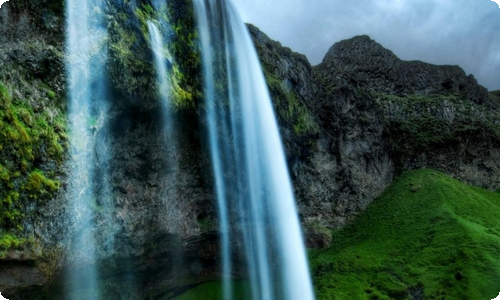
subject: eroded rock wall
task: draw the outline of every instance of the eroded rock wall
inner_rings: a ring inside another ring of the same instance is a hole
[[[379,195],[397,174],[405,170],[421,168],[431,168],[443,171],[471,184],[493,189],[499,189],[499,114],[497,103],[490,98],[485,88],[478,84],[472,75],[467,76],[459,66],[438,66],[416,61],[402,61],[390,51],[366,36],[360,36],[339,42],[331,47],[321,64],[311,67],[305,58],[273,41],[255,28],[250,26],[263,66],[268,77],[276,77],[282,89],[288,89],[299,99],[319,126],[319,130],[308,137],[307,150],[298,155],[291,151],[301,140],[296,138],[287,143],[285,129],[284,140],[289,149],[288,156],[301,216],[308,231],[313,232],[311,244],[317,244],[318,232],[329,228],[343,225],[361,211]],[[273,98],[279,98],[280,94],[274,83],[268,80]],[[292,127],[280,117],[281,127],[288,128]],[[276,109],[280,116],[280,103],[275,101]]]

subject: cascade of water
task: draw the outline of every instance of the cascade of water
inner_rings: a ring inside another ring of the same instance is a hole
[[[102,25],[98,14],[91,14],[92,10],[99,9],[103,1],[95,0],[67,0],[66,6],[67,14],[66,34],[67,38],[66,42],[68,55],[67,64],[69,88],[69,120],[70,142],[69,179],[67,191],[67,197],[69,205],[69,218],[74,225],[74,232],[69,246],[66,295],[66,299],[100,299],[99,282],[99,276],[96,264],[96,241],[94,221],[97,208],[101,211],[103,215],[109,215],[110,206],[108,178],[106,162],[109,158],[109,153],[102,136],[98,138],[97,133],[104,122],[107,114],[106,95],[106,82],[104,73],[107,54],[105,47],[106,31]],[[112,248],[112,235],[106,237],[107,245],[100,245],[104,248]],[[97,165],[97,159],[105,163]],[[100,176],[98,181],[96,176]]]
[[[234,233],[241,232],[244,247],[253,299],[292,299],[303,300],[314,299],[299,222],[282,146],[270,98],[257,55],[246,27],[229,1],[221,0],[194,0],[202,48],[205,83],[205,102],[207,114],[209,139],[219,208],[223,262],[224,294],[225,299],[231,299],[230,279],[232,270],[230,245]]]
[[[154,55],[157,80],[157,88],[160,101],[160,106],[162,110],[163,133],[166,144],[166,160],[169,174],[177,174],[179,165],[177,159],[178,148],[177,148],[176,125],[175,117],[171,109],[171,80],[172,76],[171,71],[171,67],[173,63],[173,59],[166,48],[163,36],[161,31],[153,21],[147,21],[151,48]],[[166,197],[170,199],[166,204],[170,208],[167,210],[173,213],[167,217],[172,221],[176,219],[175,214],[176,209],[174,203],[176,202],[177,192],[174,186],[168,191],[164,191]],[[164,29],[169,25],[165,22],[159,22]],[[168,42],[168,33],[166,34],[166,42]]]
[[[171,29],[168,21],[161,20],[157,23],[151,20],[147,22],[151,49],[153,53],[154,57],[157,81],[157,87],[160,104],[162,120],[162,133],[165,144],[165,157],[167,170],[167,181],[174,182],[180,172],[178,140],[178,124],[177,119],[172,110],[172,99],[171,88],[173,84],[172,79],[172,67],[174,60],[168,51],[168,44],[170,40]],[[179,196],[177,187],[173,184],[165,187],[162,192],[162,197],[166,200],[164,204],[166,208],[165,220],[171,224],[181,224],[184,215],[179,209],[179,202],[184,201]],[[169,266],[174,270],[183,268],[183,254],[176,245],[172,249],[173,263]],[[158,4],[156,6],[159,11],[165,8]],[[171,228],[172,232],[181,228],[173,229]]]
[[[150,39],[151,47],[154,54],[158,89],[160,98],[162,103],[166,110],[169,110],[169,105],[167,105],[169,100],[169,85],[168,74],[166,66],[166,61],[167,61],[164,48],[164,44],[160,32],[155,24],[151,21],[147,21],[148,28]],[[170,114],[168,111],[166,114]]]

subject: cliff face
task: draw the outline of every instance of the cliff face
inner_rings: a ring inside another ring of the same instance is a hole
[[[59,230],[63,227],[60,217],[64,202],[63,198],[58,196],[64,176],[64,163],[67,147],[67,139],[65,111],[65,83],[63,43],[63,29],[64,20],[61,6],[54,5],[54,1],[42,1],[38,3],[30,3],[24,1],[3,4],[0,10],[0,178],[0,290],[7,296],[12,289],[24,288],[46,284],[58,268],[58,259],[53,259],[61,255]],[[26,10],[32,11],[30,15],[26,14]],[[38,9],[40,4],[45,9]]]
[[[485,88],[478,84],[472,75],[467,76],[459,66],[437,66],[417,61],[401,61],[394,54],[366,36],[360,36],[336,44],[329,50],[322,63],[314,68],[321,79],[341,85],[346,82],[367,98],[373,98],[379,108],[379,116],[383,119],[385,139],[391,144],[390,153],[398,171],[420,168],[432,168],[444,171],[468,183],[494,189],[499,188],[498,169],[499,115],[498,104],[488,94]],[[326,94],[335,93],[332,88],[325,88]]]
[[[320,128],[316,134],[309,136],[307,151],[300,154],[289,152],[289,158],[301,215],[309,231],[312,244],[328,242],[319,233],[325,228],[340,226],[361,211],[379,195],[398,173],[408,169],[431,168],[446,172],[467,183],[493,189],[500,187],[498,173],[500,169],[498,144],[500,140],[498,104],[488,94],[485,88],[478,84],[472,75],[467,76],[459,66],[438,66],[416,61],[402,61],[391,52],[365,35],[339,42],[332,46],[320,65],[312,67],[303,57],[272,41],[254,27],[250,26],[265,72],[276,78],[283,89],[290,89],[309,111]],[[276,89],[271,81],[270,89],[275,99]],[[292,148],[301,142],[297,139],[293,139]],[[279,116],[280,104],[276,103]]]
[[[288,142],[286,133],[293,125],[287,125],[283,118],[281,103],[275,101],[276,111],[283,127],[285,144],[289,150],[288,155],[291,172],[302,218],[306,227],[312,230],[310,238],[311,244],[320,245],[328,242],[328,238],[320,233],[334,226],[342,226],[348,219],[367,206],[392,180],[394,167],[389,155],[388,143],[383,137],[384,129],[381,109],[372,97],[366,97],[347,83],[341,85],[324,76],[309,64],[303,55],[299,55],[271,40],[256,28],[250,25],[249,27],[267,76],[278,80],[268,81],[273,100],[279,97],[279,87],[293,94],[288,97],[298,99],[316,125],[317,130],[309,132],[305,143],[299,138],[293,138]],[[289,151],[297,148],[304,149],[300,152]]]

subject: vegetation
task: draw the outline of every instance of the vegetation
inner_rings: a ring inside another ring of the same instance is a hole
[[[137,8],[134,13],[132,5],[124,5],[120,2],[115,1],[110,3],[107,27],[109,37],[108,44],[109,42],[108,70],[115,89],[128,96],[139,96],[152,99],[156,97],[154,81],[155,77],[154,68],[151,62],[152,58],[150,49],[145,48],[147,33],[147,27],[145,23],[149,17],[152,17],[149,5]],[[144,24],[136,24],[142,20],[144,20]],[[140,25],[140,30],[135,26]]]
[[[0,82],[0,251],[8,248],[21,246],[23,240],[16,237],[15,233],[22,229],[23,207],[31,201],[41,201],[50,199],[59,188],[59,183],[56,179],[56,170],[48,168],[41,170],[47,161],[62,164],[66,143],[65,130],[66,126],[65,121],[60,115],[55,115],[47,111],[34,112],[32,108],[24,99],[12,98],[6,86]]]
[[[201,70],[199,54],[196,41],[197,35],[193,13],[192,2],[187,0],[173,3],[166,2],[156,9],[149,4],[143,3],[135,8],[121,3],[112,3],[108,17],[109,47],[110,53],[109,60],[111,77],[117,90],[129,96],[150,99],[158,99],[155,70],[150,43],[147,22],[152,21],[159,27],[166,42],[164,51],[166,55],[168,69],[171,74],[170,81],[170,94],[172,98],[172,107],[176,110],[191,110],[195,108],[201,95],[200,69]],[[129,16],[133,16],[132,21]]]
[[[333,233],[332,246],[328,249],[311,251],[310,255],[314,282],[318,299],[493,299],[500,290],[500,249],[500,194],[465,185],[441,173],[430,170],[419,170],[404,173],[362,214],[350,225]]]
[[[196,22],[194,18],[194,8],[191,0],[185,0],[176,2],[172,1],[168,1],[168,8],[169,18],[172,29],[175,34],[173,34],[169,49],[175,59],[173,71],[173,82],[174,84],[173,93],[175,97],[174,102],[174,107],[178,108],[192,108],[196,106],[202,97],[201,64],[200,51],[198,43],[198,32],[196,28]]]
[[[489,92],[489,97],[492,102],[498,107],[500,107],[500,90],[495,90],[497,91],[493,91]]]
[[[500,144],[500,124],[498,120],[500,116],[499,112],[495,110],[490,110],[483,106],[478,105],[468,100],[452,95],[436,95],[432,96],[410,95],[404,97],[385,94],[377,94],[375,96],[386,112],[386,133],[390,139],[393,152],[400,170],[402,162],[405,158],[410,158],[420,153],[438,148],[459,146],[457,145],[473,143],[477,140],[489,141],[493,144]],[[445,111],[444,101],[447,101],[447,111]]]
[[[273,74],[267,71],[266,70],[265,75],[267,84],[272,97],[274,106],[279,118],[287,124],[290,124],[293,129],[295,134],[299,136],[302,136],[319,133],[319,127],[310,111],[297,97],[293,92],[287,91],[283,88],[280,80]]]

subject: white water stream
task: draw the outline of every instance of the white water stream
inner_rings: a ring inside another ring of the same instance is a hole
[[[247,264],[253,299],[269,299],[308,300],[314,298],[300,225],[282,145],[270,97],[257,55],[247,29],[230,2],[222,0],[194,0],[202,49],[205,84],[205,102],[207,114],[209,137],[219,210],[221,232],[222,264],[225,299],[232,299],[231,279],[233,270],[232,259],[237,254],[230,252],[235,241],[242,240]]]
[[[107,33],[98,16],[90,12],[101,7],[102,1],[86,0],[66,0],[67,19],[66,30],[67,62],[69,101],[70,158],[68,162],[69,176],[66,198],[68,199],[68,216],[74,231],[69,245],[68,260],[66,294],[66,299],[101,299],[99,273],[96,266],[97,257],[96,253],[97,245],[95,230],[96,214],[100,213],[102,222],[109,221],[111,206],[107,165],[110,155],[104,134],[97,134],[106,121],[108,112],[105,64],[107,59],[106,38]],[[109,232],[105,241],[100,243],[100,247],[109,251],[113,246],[113,234]]]

